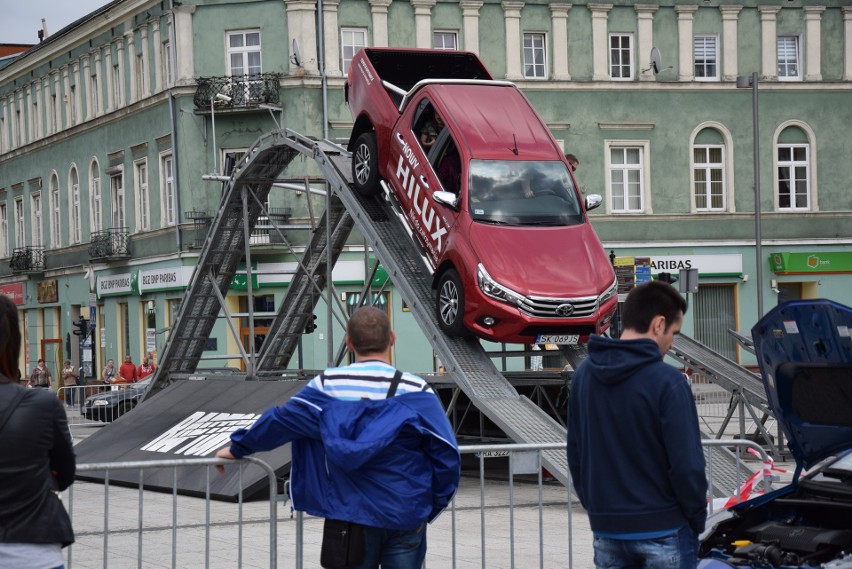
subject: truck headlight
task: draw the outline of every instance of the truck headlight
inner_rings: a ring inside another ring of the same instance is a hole
[[[109,402],[105,400],[97,400],[91,403],[92,406],[105,406],[109,405]]]
[[[599,296],[599,305],[601,306],[616,295],[618,282],[616,278],[607,290]]]
[[[489,275],[482,264],[479,264],[477,268],[477,280],[479,287],[487,296],[506,303],[519,306],[524,302],[525,297],[497,282]]]

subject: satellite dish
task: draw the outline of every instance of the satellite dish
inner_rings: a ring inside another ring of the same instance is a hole
[[[291,62],[298,67],[302,67],[302,59],[297,39],[295,37],[292,41],[292,49]]]
[[[652,47],[650,54],[650,60],[651,68],[656,76],[662,69],[661,55],[659,49],[656,47]]]

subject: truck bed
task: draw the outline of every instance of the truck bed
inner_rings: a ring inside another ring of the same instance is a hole
[[[489,80],[494,79],[473,53],[454,51],[422,52],[404,49],[396,50],[377,50],[365,48],[365,52],[380,78],[406,91],[410,89],[420,81],[427,79],[470,79]]]

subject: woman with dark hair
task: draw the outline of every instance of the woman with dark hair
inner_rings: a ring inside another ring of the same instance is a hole
[[[48,390],[23,388],[19,383],[20,373],[18,367],[21,342],[17,308],[7,297],[0,295],[0,447],[3,451],[0,455],[0,567],[26,567],[30,569],[56,569],[65,567],[62,548],[75,542],[70,519],[57,494],[70,486],[74,478],[76,463],[65,411],[59,399]]]

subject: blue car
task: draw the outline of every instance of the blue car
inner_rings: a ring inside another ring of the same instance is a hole
[[[798,464],[792,484],[710,516],[701,539],[699,569],[726,569],[731,567],[774,568],[852,569],[852,399],[852,308],[826,300],[800,300],[779,305],[756,324],[751,331],[769,403],[787,438],[789,449]],[[799,477],[803,469],[809,470],[807,476]]]

